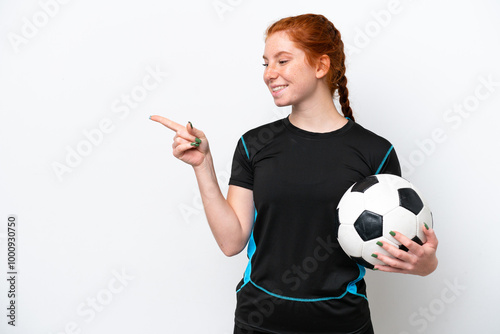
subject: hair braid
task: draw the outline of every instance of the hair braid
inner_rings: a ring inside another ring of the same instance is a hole
[[[355,121],[348,97],[349,91],[348,93],[347,83],[347,79],[345,75],[343,75],[339,82],[338,91],[339,89],[339,101],[341,105],[344,116],[349,118],[353,121]]]
[[[332,78],[334,90],[333,92],[338,89],[339,99],[339,103],[341,104],[343,116],[347,117],[353,121],[355,121],[352,110],[350,106],[350,102],[348,97],[349,93],[347,86],[347,78],[345,75],[346,69],[345,60],[344,45],[342,41],[340,33],[330,21],[328,22],[330,29],[333,33],[333,44],[335,47],[334,53],[336,54],[334,58],[339,60],[337,64],[333,64],[332,69],[335,73]]]

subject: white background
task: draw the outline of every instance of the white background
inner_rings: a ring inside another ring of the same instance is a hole
[[[229,167],[238,138],[249,129],[285,116],[289,110],[276,108],[262,81],[263,32],[269,24],[282,17],[312,12],[326,15],[340,31],[346,46],[350,101],[358,123],[392,141],[401,160],[405,176],[424,193],[434,214],[440,264],[434,273],[426,278],[377,272],[367,274],[368,293],[376,332],[381,334],[438,333],[499,333],[498,242],[500,220],[497,214],[500,182],[498,175],[500,83],[500,4],[496,1],[266,1],[262,0],[128,1],[0,1],[0,297],[1,333],[232,333],[236,285],[241,278],[247,262],[245,252],[227,259],[218,248],[206,223],[192,169],[171,156],[171,131],[147,118],[156,113],[185,124],[190,121],[208,135],[223,193],[227,191]],[[17,327],[7,326],[6,229],[8,214],[19,216]],[[124,103],[124,95],[133,96],[130,108]],[[95,132],[104,121],[107,133]],[[81,149],[80,160],[68,152]],[[156,82],[147,71],[158,71]],[[94,133],[93,145],[84,133]],[[142,86],[147,79],[149,91]]]

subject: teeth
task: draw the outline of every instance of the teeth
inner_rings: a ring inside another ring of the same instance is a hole
[[[288,86],[284,85],[282,86],[280,86],[272,88],[273,93],[274,92],[285,88],[286,87]]]

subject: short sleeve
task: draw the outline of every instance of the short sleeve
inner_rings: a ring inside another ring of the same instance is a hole
[[[241,137],[238,142],[234,153],[230,178],[229,185],[234,185],[242,187],[253,190],[253,186],[254,176],[252,164],[250,158],[249,152],[247,148],[243,137]]]
[[[401,176],[401,169],[398,157],[393,146],[391,146],[387,152],[376,173],[377,174],[391,174],[399,176]]]

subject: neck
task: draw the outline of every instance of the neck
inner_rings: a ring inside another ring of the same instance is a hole
[[[290,122],[295,126],[304,130],[312,132],[322,133],[334,131],[344,126],[349,121],[340,115],[335,106],[329,92],[328,92],[327,96],[319,97],[310,100],[311,102],[298,105],[293,105],[291,113],[289,117]]]

